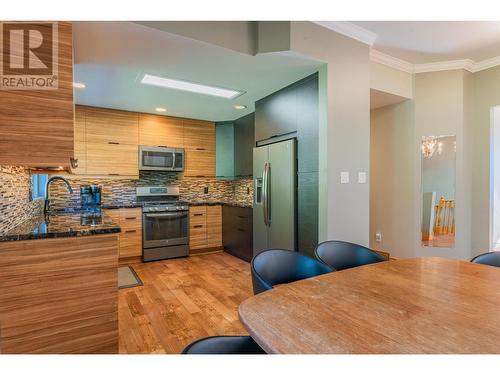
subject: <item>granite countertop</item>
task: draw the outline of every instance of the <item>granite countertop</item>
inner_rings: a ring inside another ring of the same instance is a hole
[[[141,208],[143,204],[135,202],[137,203],[119,203],[103,204],[101,208],[104,209],[111,209],[130,208]]]
[[[28,240],[50,238],[54,238],[84,236],[118,233],[121,231],[120,226],[107,216],[101,213],[82,212],[73,211],[69,212],[59,212],[46,216],[48,217],[40,216],[28,220],[4,234],[0,234],[0,242],[9,241]]]
[[[201,200],[195,200],[197,201],[192,201],[188,202],[190,206],[211,205],[222,205],[239,207],[246,208],[252,208],[252,206],[253,205],[240,202],[235,202],[219,201],[205,200],[207,201]]]

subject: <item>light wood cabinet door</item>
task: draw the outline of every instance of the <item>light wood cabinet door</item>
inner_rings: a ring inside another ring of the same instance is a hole
[[[139,173],[138,168],[138,150],[137,145],[118,144],[98,143],[87,143],[87,174],[92,175],[100,175],[123,176],[138,177]]]
[[[73,64],[72,25],[68,22],[58,22],[58,56],[57,69],[58,85],[57,89],[45,90],[10,90],[4,87],[0,91],[0,165],[14,165],[47,168],[61,166],[66,169],[70,170],[70,159],[74,157],[74,121],[73,82]],[[41,50],[39,54],[46,55],[47,51]],[[2,52],[0,59],[5,58]]]
[[[215,177],[215,150],[205,150],[185,149],[185,164],[184,177]]]
[[[218,247],[222,247],[222,206],[218,205],[213,206],[207,206],[206,208],[207,216],[207,247],[212,248]]]
[[[138,113],[91,107],[85,107],[86,116],[86,139],[87,143],[106,143],[115,144],[138,145],[139,134],[138,119]]]
[[[197,120],[185,119],[183,120],[184,128],[184,148],[189,149],[203,151],[211,151],[215,152],[215,124],[212,122]]]
[[[181,119],[164,116],[145,114],[140,113],[139,116],[139,145],[161,147],[184,148],[184,144],[183,123]]]
[[[190,250],[202,249],[207,247],[207,221],[206,206],[192,206],[189,210],[189,244]]]
[[[78,167],[70,169],[73,174],[87,174],[86,165],[86,135],[85,112],[83,109],[76,107],[75,112],[74,138],[74,142],[75,158],[78,163]]]

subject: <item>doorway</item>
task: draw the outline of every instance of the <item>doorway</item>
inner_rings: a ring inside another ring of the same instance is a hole
[[[490,128],[490,251],[500,251],[500,105],[491,108],[490,115],[490,119],[491,123]]]

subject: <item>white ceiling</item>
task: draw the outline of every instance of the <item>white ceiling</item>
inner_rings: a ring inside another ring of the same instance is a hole
[[[441,61],[465,59],[470,59],[476,62],[495,57],[500,55],[500,22],[457,21],[357,21],[351,23],[375,34],[376,36],[373,48],[379,51],[414,64],[422,64]]]
[[[407,98],[374,89],[370,89],[370,109],[374,109],[402,102],[408,99]]]
[[[320,63],[315,61],[279,53],[270,53],[253,56],[144,26],[130,22],[74,22],[75,81],[85,83],[87,88],[75,90],[76,102],[80,104],[153,113],[156,107],[165,107],[168,115],[218,121],[232,120],[254,111],[254,102],[316,71]],[[144,85],[137,83],[145,72],[162,76],[245,91],[244,95],[232,100]],[[247,110],[239,110],[232,108],[236,103],[248,106]]]

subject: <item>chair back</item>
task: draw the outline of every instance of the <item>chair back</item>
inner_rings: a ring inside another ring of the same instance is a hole
[[[338,270],[341,270],[364,265],[385,261],[388,259],[370,249],[361,245],[343,241],[326,241],[318,245],[315,250],[315,254],[318,259],[324,263]]]
[[[253,258],[251,264],[251,269],[254,295],[270,289],[275,285],[287,283],[335,271],[331,267],[303,254],[294,251],[279,249],[271,249],[260,253]]]
[[[203,338],[192,343],[185,348],[184,349],[181,354],[265,354],[264,350],[249,336],[212,336],[210,337]]]
[[[481,264],[493,266],[498,267],[500,267],[500,251],[495,251],[486,253],[477,256],[472,259],[471,262]]]

